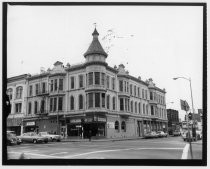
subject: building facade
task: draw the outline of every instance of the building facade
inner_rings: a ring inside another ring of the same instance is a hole
[[[117,67],[111,68],[106,62],[107,54],[102,47],[98,39],[99,35],[96,28],[92,34],[93,39],[86,53],[84,54],[85,62],[77,65],[73,65],[67,64],[65,67],[62,62],[57,61],[52,70],[43,71],[37,75],[27,75],[25,78],[25,88],[26,88],[24,100],[25,108],[23,122],[23,132],[34,131],[46,131],[53,133],[61,134],[67,137],[77,137],[86,138],[90,133],[93,137],[102,138],[111,138],[122,137],[143,136],[145,132],[161,130],[167,131],[168,124],[165,101],[165,97],[166,91],[155,86],[151,78],[145,81],[135,77],[131,76],[122,64]]]
[[[169,134],[173,134],[173,131],[178,130],[180,129],[179,114],[180,113],[176,110],[172,109],[167,109],[168,126],[168,130]]]

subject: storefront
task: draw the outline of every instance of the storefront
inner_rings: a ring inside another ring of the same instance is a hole
[[[66,120],[67,124],[67,135],[70,137],[75,137],[88,138],[91,134],[91,137],[95,136],[96,137],[104,137],[106,132],[105,133],[106,117],[104,116],[99,116],[93,115],[95,116],[89,116],[73,118],[70,117],[69,120]]]
[[[36,121],[25,121],[24,124],[24,132],[39,132],[39,128],[40,127],[36,126]]]
[[[13,131],[17,134],[15,135],[20,135],[21,133],[22,118],[8,118],[7,121],[7,131]]]

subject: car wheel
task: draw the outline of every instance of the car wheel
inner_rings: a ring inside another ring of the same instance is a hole
[[[48,143],[48,140],[45,140],[44,143]]]
[[[35,140],[34,138],[33,143],[36,144],[37,142],[36,138]]]

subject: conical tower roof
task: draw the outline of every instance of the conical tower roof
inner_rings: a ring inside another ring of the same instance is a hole
[[[98,37],[99,33],[97,32],[96,27],[93,33],[92,32],[93,39],[88,49],[84,54],[84,57],[88,56],[86,55],[99,54],[104,55],[106,57],[108,56],[106,52],[105,52],[98,39]]]

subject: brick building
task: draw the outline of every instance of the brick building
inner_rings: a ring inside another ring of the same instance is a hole
[[[102,47],[98,39],[99,34],[96,29],[92,32],[93,39],[87,51],[84,55],[85,63],[74,65],[67,64],[65,67],[62,62],[57,61],[52,70],[43,71],[37,75],[28,75],[24,77],[26,93],[22,96],[25,107],[23,111],[24,116],[22,125],[24,132],[31,131],[47,131],[54,133],[62,134],[66,137],[87,137],[90,130],[93,137],[102,137],[111,138],[120,137],[143,136],[145,132],[153,130],[163,130],[167,131],[168,124],[165,101],[165,89],[161,89],[155,86],[151,78],[145,81],[135,77],[131,76],[122,64],[117,67],[111,68],[106,62],[107,54]],[[8,93],[10,88],[10,80],[13,78],[8,78]],[[18,114],[13,109],[11,114]]]

